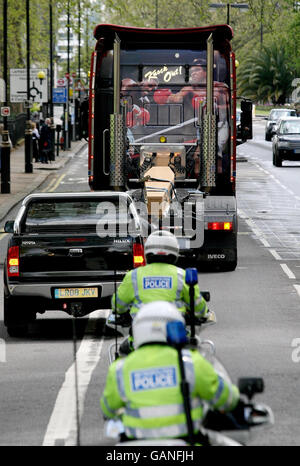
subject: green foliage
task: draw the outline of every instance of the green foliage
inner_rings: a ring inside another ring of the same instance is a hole
[[[246,0],[249,10],[243,10],[230,6],[230,24],[234,32],[232,47],[241,66],[238,75],[238,86],[250,97],[267,101],[280,102],[290,95],[292,89],[291,84],[293,77],[300,76],[300,13],[295,6],[294,0]],[[156,3],[158,7],[157,14],[159,28],[204,26],[211,24],[223,24],[227,21],[227,2],[219,0],[215,3],[223,3],[224,7],[213,10],[209,8],[211,1],[202,0],[183,0],[179,3],[174,0],[105,0],[105,9],[104,22],[145,27],[156,27]],[[233,0],[228,2],[232,4],[241,3]],[[252,71],[251,78],[247,75]],[[264,80],[259,83],[259,79]]]
[[[291,17],[287,27],[283,34],[281,30],[281,44],[285,49],[287,53],[289,62],[294,70],[294,77],[300,77],[300,56],[299,52],[300,48],[300,11]]]
[[[105,5],[105,21],[117,24],[144,27],[156,27],[156,23],[159,28],[174,28],[205,25],[209,18],[208,10],[209,0],[183,0],[179,3],[175,0],[106,0]]]
[[[261,51],[253,54],[242,64],[238,72],[239,93],[256,101],[268,102],[270,101],[275,104],[284,104],[287,97],[291,94],[292,90],[291,84],[293,79],[293,74],[291,66],[288,63],[286,52],[278,45],[274,44],[269,47],[263,47]]]
[[[251,85],[247,91],[249,94],[263,96],[264,100],[281,100],[289,91],[287,81],[294,77],[300,77],[300,11],[296,10],[294,0],[245,0],[249,7],[248,11],[230,7],[230,23],[234,32],[232,45],[240,65],[238,80],[246,79],[246,70],[255,65],[256,74],[251,73]],[[213,10],[209,8],[211,0],[128,0],[59,0],[52,0],[53,16],[53,45],[55,51],[58,35],[59,17],[66,14],[69,5],[70,11],[70,26],[76,36],[79,32],[78,12],[80,4],[81,36],[83,43],[80,53],[81,57],[81,66],[86,72],[89,70],[91,53],[95,45],[93,31],[96,25],[103,22],[144,27],[175,28],[201,26],[226,23],[227,16],[226,1],[224,7]],[[32,66],[49,68],[49,8],[50,0],[30,0],[30,56]],[[8,0],[8,68],[26,68],[26,0]],[[77,71],[77,56],[70,65],[71,72]],[[3,38],[2,21],[0,21],[0,52]],[[262,57],[269,62],[269,70],[262,66]],[[66,72],[66,64],[60,63],[62,74]],[[274,47],[280,43],[280,49],[275,57]],[[0,18],[4,17],[2,13],[3,4],[0,0]],[[264,80],[264,84],[257,84],[260,75]],[[275,71],[276,67],[282,68],[280,72]],[[230,0],[229,3],[238,3],[234,0]],[[254,93],[255,85],[258,93]],[[241,80],[239,87],[244,85]],[[268,56],[267,49],[271,51]],[[0,66],[0,78],[2,70]]]
[[[58,18],[63,15],[67,15],[68,5],[70,9],[70,27],[76,36],[78,33],[78,19],[79,5],[80,3],[81,21],[81,36],[84,42],[82,49],[83,59],[85,66],[89,63],[91,51],[94,47],[93,29],[99,21],[100,5],[91,0],[60,0],[56,1],[52,0],[53,24],[53,34],[52,36],[54,52],[56,47],[59,24]],[[50,0],[29,0],[30,28],[30,57],[31,65],[40,68],[49,68],[50,50]],[[7,11],[8,21],[8,68],[26,68],[26,52],[27,48],[26,37],[26,0],[7,0],[8,7]],[[0,51],[2,51],[3,37],[3,3],[1,0],[0,5],[0,41],[1,39]],[[71,65],[76,69],[76,63]],[[66,30],[68,26],[66,23]]]

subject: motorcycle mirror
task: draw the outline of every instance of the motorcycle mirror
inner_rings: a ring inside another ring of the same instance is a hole
[[[200,292],[203,298],[204,298],[206,302],[209,302],[210,300],[210,292],[208,291],[202,291]]]
[[[186,344],[188,340],[187,339],[187,335],[186,330],[184,324],[180,321],[175,321],[171,322],[168,322],[166,327],[167,333],[167,339],[168,343],[169,343],[176,346],[182,346]]]
[[[198,282],[198,272],[196,268],[188,268],[186,269],[185,280],[186,284],[190,286],[196,285]]]
[[[239,378],[238,381],[238,386],[240,393],[244,394],[251,400],[255,393],[263,393],[264,389],[264,382],[263,378],[255,377],[251,378],[248,377],[244,378]]]

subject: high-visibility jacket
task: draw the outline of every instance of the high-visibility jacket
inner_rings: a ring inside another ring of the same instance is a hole
[[[130,271],[126,274],[116,293],[116,307],[118,313],[125,313],[130,307],[130,312],[133,317],[142,305],[154,301],[166,301],[173,302],[177,307],[179,311],[184,312],[190,308],[189,286],[185,282],[185,270],[174,265],[161,263],[154,263],[141,267]],[[199,286],[195,285],[195,315],[198,317],[204,317],[208,310],[205,300],[200,293]],[[112,302],[112,309],[115,309],[115,295],[113,295]]]
[[[100,403],[103,414],[109,418],[117,417],[121,408],[123,413],[121,416],[127,438],[174,438],[188,435],[182,394],[180,387],[181,376],[179,367],[177,350],[170,346],[158,344],[151,344],[142,346],[125,358],[117,359],[109,368],[106,384]],[[234,409],[239,399],[239,389],[234,385],[228,384],[222,377],[217,374],[213,367],[198,351],[184,349],[183,353],[186,378],[188,382],[191,401],[191,412],[195,433],[199,432],[200,425],[203,417],[203,405],[205,399],[213,408],[224,412]]]

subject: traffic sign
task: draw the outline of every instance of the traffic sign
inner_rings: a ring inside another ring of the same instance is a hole
[[[57,87],[65,87],[67,84],[67,79],[65,78],[60,78],[58,79],[57,80]]]
[[[34,102],[43,103],[48,102],[48,88],[47,69],[30,69],[30,100]],[[27,98],[27,69],[10,69],[10,102],[24,102]],[[39,72],[43,71],[45,74],[45,79],[41,80],[38,77]]]
[[[1,107],[1,116],[6,117],[10,116],[10,107]]]
[[[53,103],[66,103],[67,101],[67,88],[65,87],[60,87],[58,88],[53,88]]]

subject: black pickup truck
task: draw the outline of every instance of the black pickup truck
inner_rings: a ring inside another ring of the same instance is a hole
[[[12,234],[8,246],[4,269],[4,323],[10,336],[18,336],[26,334],[28,323],[35,319],[37,313],[43,313],[47,310],[60,310],[76,316],[83,316],[97,309],[110,307],[110,300],[116,284],[122,280],[127,270],[144,264],[143,243],[139,218],[131,197],[124,192],[103,192],[92,193],[57,193],[33,194],[25,197],[15,220],[6,222],[5,231]]]

